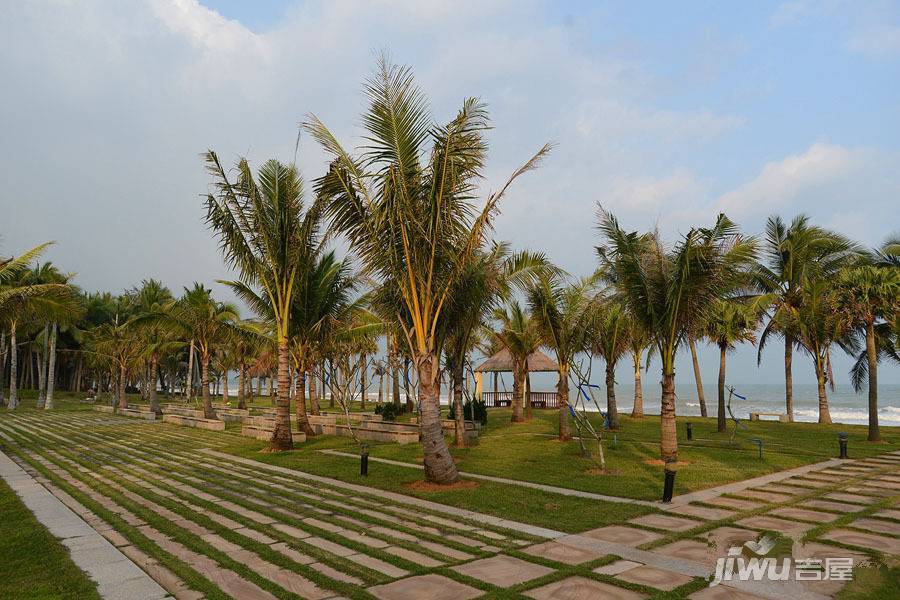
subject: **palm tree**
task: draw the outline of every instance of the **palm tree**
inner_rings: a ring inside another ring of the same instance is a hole
[[[302,180],[296,168],[271,159],[262,165],[255,179],[246,158],[236,164],[237,182],[230,181],[215,152],[209,151],[206,156],[207,169],[215,181],[216,193],[207,195],[207,221],[217,233],[228,264],[240,272],[240,282],[248,287],[261,289],[271,307],[278,355],[278,398],[274,431],[270,444],[273,449],[285,450],[293,447],[290,423],[290,360],[289,341],[291,310],[294,299],[298,274],[309,267],[311,258],[318,252],[320,213],[315,203],[304,212]]]
[[[756,339],[755,332],[759,322],[759,311],[755,304],[725,299],[718,299],[714,304],[711,313],[704,324],[703,334],[719,347],[720,353],[720,358],[718,382],[718,397],[717,426],[719,432],[725,432],[727,423],[726,418],[725,381],[726,365],[726,352],[733,350],[740,342],[748,342],[755,343]]]
[[[18,407],[17,374],[17,327],[20,321],[34,319],[47,321],[66,318],[78,310],[78,301],[72,288],[64,283],[34,283],[26,277],[29,264],[41,256],[51,243],[44,243],[16,257],[0,260],[0,317],[9,329],[10,359],[10,395],[7,407],[12,411]]]
[[[868,441],[880,441],[878,417],[877,370],[879,351],[876,333],[881,324],[889,322],[900,309],[900,266],[878,266],[876,255],[864,263],[842,271],[838,285],[839,293],[838,304],[854,326],[864,330],[866,365],[865,373],[868,384],[868,404],[869,418]],[[863,377],[857,376],[853,378],[855,388],[859,392]]]
[[[485,106],[475,99],[467,99],[456,117],[445,126],[435,125],[428,114],[424,94],[415,85],[410,68],[395,66],[382,57],[377,73],[365,85],[370,108],[363,116],[366,140],[361,157],[352,157],[318,118],[312,115],[304,126],[333,158],[328,173],[317,181],[317,192],[326,203],[334,230],[344,233],[369,274],[398,299],[393,317],[400,324],[416,369],[422,404],[421,430],[426,480],[441,483],[453,483],[459,476],[444,439],[440,419],[439,395],[441,339],[439,330],[448,330],[444,312],[458,283],[484,246],[500,201],[514,179],[533,168],[548,150],[546,146],[512,175],[499,191],[490,195],[480,212],[473,203],[487,150],[483,136],[489,125]]]
[[[701,417],[707,417],[708,413],[703,386],[696,344],[697,339],[695,335],[688,335],[688,341],[689,349],[691,354],[695,383],[700,407]]]
[[[641,370],[644,365],[644,352],[647,351],[647,366],[643,368],[649,368],[649,359],[653,349],[651,338],[647,331],[634,319],[630,319],[630,330],[628,335],[634,375],[634,389],[632,418],[643,418],[644,414],[643,407],[643,399]]]
[[[770,334],[777,332],[784,338],[785,389],[786,412],[789,420],[793,421],[794,410],[793,406],[792,361],[797,333],[788,326],[797,322],[797,315],[803,296],[804,285],[808,281],[822,280],[832,276],[852,258],[857,250],[854,244],[841,235],[810,224],[807,215],[797,215],[788,226],[779,216],[771,216],[766,223],[763,247],[763,259],[757,269],[757,286],[762,293],[770,295],[773,299],[769,320],[760,337],[758,352],[758,363],[762,358],[762,352]]]
[[[619,420],[615,392],[615,369],[619,359],[627,352],[631,350],[630,334],[633,329],[630,316],[625,306],[616,297],[598,301],[596,314],[593,322],[592,341],[592,348],[605,362],[605,378],[607,402],[607,414],[610,429],[619,429]]]
[[[856,336],[857,331],[853,328],[852,323],[839,309],[838,299],[833,282],[827,280],[806,281],[795,317],[786,327],[795,332],[798,345],[812,358],[818,387],[818,423],[832,424],[827,397],[826,384],[833,386],[830,351],[833,345],[837,345],[849,353],[855,353],[859,345]]]
[[[513,375],[513,392],[514,397],[512,422],[520,422],[524,420],[523,412],[527,398],[525,392],[526,387],[525,382],[528,371],[527,358],[541,346],[541,339],[536,320],[530,317],[518,301],[511,301],[507,308],[499,308],[494,310],[493,317],[499,324],[498,331],[490,330],[492,337],[504,348],[509,352],[513,359],[514,364]]]
[[[182,330],[186,337],[194,340],[199,354],[201,375],[201,391],[205,418],[212,419],[217,417],[212,405],[209,388],[210,382],[210,361],[216,345],[228,339],[235,330],[240,319],[237,309],[233,304],[215,301],[211,296],[211,290],[207,289],[201,284],[195,283],[192,289],[185,288],[185,292],[181,299],[170,304],[171,322]]]
[[[712,228],[693,228],[671,249],[666,249],[656,233],[624,232],[614,216],[600,208],[600,229],[606,239],[606,244],[597,249],[606,277],[611,280],[633,317],[652,337],[662,363],[661,438],[661,458],[667,462],[677,461],[677,442],[675,424],[675,356],[690,332],[698,330],[716,300],[731,293],[745,281],[747,271],[755,257],[755,240],[744,238],[734,223],[723,214],[719,215]]]
[[[139,328],[146,345],[145,352],[149,364],[148,383],[148,399],[151,412],[160,412],[157,391],[160,361],[163,356],[183,346],[183,342],[176,340],[170,325],[171,318],[167,313],[172,309],[173,297],[169,289],[156,279],[142,280],[141,288],[131,291],[136,313],[130,324]]]
[[[559,406],[559,440],[564,441],[570,438],[568,415],[569,370],[576,354],[586,349],[590,340],[590,320],[592,316],[592,299],[589,294],[595,283],[595,278],[585,278],[569,286],[558,276],[542,276],[538,282],[530,288],[527,295],[532,314],[536,321],[545,344],[551,348],[555,354],[558,365],[557,397]]]

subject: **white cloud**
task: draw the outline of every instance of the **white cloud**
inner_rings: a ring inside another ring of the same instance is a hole
[[[847,47],[853,51],[871,57],[890,57],[900,55],[900,25],[881,24],[855,30],[847,40]]]

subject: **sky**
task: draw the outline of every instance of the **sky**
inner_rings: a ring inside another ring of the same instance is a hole
[[[600,202],[631,229],[658,229],[672,241],[693,225],[710,224],[723,210],[749,234],[759,233],[769,214],[791,217],[801,212],[870,246],[900,228],[900,3],[852,1],[722,2],[560,2],[532,0],[427,1],[163,0],[9,2],[0,14],[0,116],[3,125],[0,140],[0,254],[14,254],[49,239],[57,242],[47,256],[86,289],[119,292],[153,276],[178,291],[197,279],[228,298],[215,279],[228,276],[214,239],[203,222],[202,196],[210,186],[199,155],[210,147],[229,163],[244,155],[255,165],[270,157],[297,162],[307,181],[322,174],[327,158],[297,127],[310,113],[318,116],[350,147],[359,145],[362,87],[381,51],[412,67],[438,122],[449,120],[466,97],[477,96],[489,105],[493,125],[483,193],[497,188],[513,170],[548,140],[556,146],[541,168],[517,181],[503,204],[495,234],[518,248],[542,250],[573,275],[585,275],[596,267],[596,207]],[[756,349],[745,347],[730,357],[729,379],[734,382],[781,382],[781,351],[775,343],[756,367]],[[719,363],[714,347],[701,348],[704,378],[713,383]],[[795,359],[795,382],[814,382],[810,360]],[[900,383],[900,369],[886,366],[879,375],[883,383]],[[846,382],[847,359],[836,360],[837,381]],[[688,362],[680,361],[679,373],[690,374]]]

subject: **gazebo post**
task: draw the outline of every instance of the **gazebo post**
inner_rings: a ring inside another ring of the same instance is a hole
[[[482,400],[483,384],[483,373],[479,371],[480,372],[475,372],[475,397],[480,401]]]

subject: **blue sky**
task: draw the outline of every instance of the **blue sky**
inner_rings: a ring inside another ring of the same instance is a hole
[[[594,267],[594,212],[598,201],[616,213],[627,227],[658,228],[669,239],[724,210],[750,233],[758,233],[769,214],[809,213],[815,221],[873,245],[900,228],[900,2],[571,2],[492,0],[445,3],[398,0],[351,2],[136,0],[127,3],[87,0],[80,2],[15,3],[5,8],[0,27],[6,51],[0,54],[0,76],[6,84],[0,111],[7,118],[0,146],[0,172],[6,183],[0,206],[13,219],[0,225],[0,253],[16,252],[49,238],[59,242],[50,256],[87,288],[119,291],[153,275],[175,288],[226,275],[216,246],[203,225],[200,198],[209,184],[198,155],[213,147],[228,161],[242,154],[257,162],[272,156],[291,160],[300,121],[314,111],[351,146],[358,142],[362,84],[380,50],[413,67],[438,120],[447,120],[467,95],[487,101],[495,125],[484,189],[492,189],[546,140],[557,144],[542,169],[517,182],[498,222],[497,235],[521,247],[541,249],[575,275]],[[734,382],[782,380],[776,351],[757,372],[754,349],[742,349],[732,359]],[[297,162],[310,180],[324,169],[324,155],[302,136]],[[798,381],[812,381],[812,371],[801,358],[795,371]],[[716,363],[711,348],[703,365],[708,382],[714,379]],[[883,372],[882,381],[900,383],[900,368]]]

